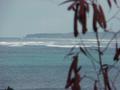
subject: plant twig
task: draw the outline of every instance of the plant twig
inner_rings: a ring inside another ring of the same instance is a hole
[[[119,31],[114,34],[114,35],[110,40],[106,46],[102,51],[103,54],[108,48],[112,41],[120,32],[120,29]]]

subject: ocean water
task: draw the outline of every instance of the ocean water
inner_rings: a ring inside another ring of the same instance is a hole
[[[95,50],[96,46],[96,40],[94,39],[85,39],[81,40],[84,41],[85,45],[81,44],[79,39],[75,39],[71,38],[72,39],[65,38],[67,39],[61,38],[42,38],[38,39],[33,39],[7,40],[9,39],[0,40],[0,90],[4,90],[7,86],[13,87],[16,90],[64,90],[65,83],[66,81],[67,75],[71,61],[71,57],[69,57],[65,58],[65,57],[74,45],[76,48],[80,46],[85,47],[87,47],[94,57],[97,59],[97,54]],[[81,71],[82,76],[83,75],[85,74],[89,75],[94,78],[95,77],[94,75],[95,73],[92,67],[91,61],[87,58],[81,53],[80,52],[79,59],[79,64],[83,67]],[[115,43],[115,41],[113,41],[110,45],[107,52],[106,50],[106,56],[103,56],[103,62],[109,64],[113,63],[112,57],[113,58]],[[89,80],[85,80],[85,85],[83,81],[83,90],[92,90],[91,84],[92,86],[93,82],[94,81]],[[104,49],[106,45],[109,40],[107,39],[103,39],[101,47]],[[116,84],[118,88],[119,86],[119,79]]]

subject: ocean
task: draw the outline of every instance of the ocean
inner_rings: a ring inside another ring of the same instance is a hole
[[[49,38],[29,39],[23,39],[25,38],[19,39],[10,39],[6,38],[8,39],[0,39],[0,90],[3,90],[9,86],[13,88],[15,89],[13,90],[64,90],[64,88],[66,81],[67,75],[71,61],[71,56],[66,57],[66,56],[74,45],[77,48],[76,51],[79,50],[79,46],[83,47],[87,47],[91,53],[96,59],[97,60],[98,58],[96,50],[96,40],[94,39],[82,39],[82,41],[85,45],[81,44],[79,39],[69,38]],[[94,71],[90,60],[85,56],[81,53],[80,52],[79,59],[79,63],[82,67],[82,70],[79,72],[83,75],[85,74],[89,75],[94,78],[95,76],[94,77],[95,72]],[[107,54],[103,56],[103,62],[109,64],[113,63],[113,55],[115,52],[113,48],[115,48],[115,40],[114,40],[105,53]],[[86,83],[82,82],[83,90],[92,90],[92,86],[94,82],[90,80],[85,80]],[[100,41],[102,41],[101,48],[105,49],[105,46],[109,40],[108,39],[104,39]],[[118,80],[116,86],[119,87],[120,85],[119,81]]]

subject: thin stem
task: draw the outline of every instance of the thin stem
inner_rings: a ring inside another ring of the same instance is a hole
[[[88,59],[91,59],[89,60],[94,61],[98,64],[100,63],[95,59],[95,58],[89,51],[84,42],[82,39],[82,37],[80,37],[80,41],[83,46],[84,46],[85,50],[89,56]],[[79,42],[79,44],[80,44],[80,43]]]
[[[107,44],[105,48],[103,49],[102,53],[104,53],[108,48],[112,41],[120,32],[120,29],[119,31],[114,34],[114,35]]]
[[[120,12],[120,8],[118,8],[117,12],[110,18],[107,20],[107,24],[109,22],[117,16]]]
[[[102,62],[101,51],[99,38],[98,32],[96,32],[96,36],[98,48],[99,60],[100,67],[103,67],[102,66]],[[103,68],[101,68],[101,69],[102,69]]]
[[[102,64],[102,56],[100,44],[98,32],[96,32],[96,36],[98,49],[99,61],[100,69],[102,73],[103,78],[104,79],[104,74]],[[105,82],[103,79],[104,82],[104,88],[105,86]]]

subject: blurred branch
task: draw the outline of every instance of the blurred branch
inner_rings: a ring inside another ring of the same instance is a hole
[[[120,33],[120,29],[119,31],[115,33],[114,31],[115,34],[114,35],[110,40],[106,46],[102,51],[103,54],[108,48],[112,41],[117,35],[118,34]]]
[[[118,8],[117,12],[111,17],[107,20],[107,23],[114,19],[120,12],[120,8]]]

